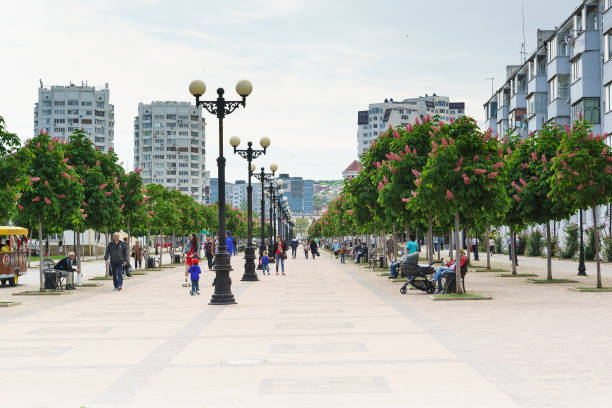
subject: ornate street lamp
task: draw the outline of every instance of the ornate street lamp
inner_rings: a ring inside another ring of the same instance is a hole
[[[215,291],[209,304],[213,305],[236,304],[235,298],[231,291],[231,279],[228,275],[232,269],[230,262],[230,256],[227,252],[227,248],[225,244],[225,164],[226,160],[223,154],[223,119],[241,106],[246,107],[246,97],[250,95],[253,88],[251,83],[246,80],[239,81],[236,86],[236,92],[242,97],[242,101],[225,101],[223,88],[217,88],[217,99],[213,101],[200,101],[200,97],[206,92],[206,84],[200,80],[193,80],[189,86],[189,90],[196,100],[196,107],[201,105],[209,112],[217,117],[219,122],[219,155],[217,159],[218,175],[219,182],[218,187],[218,234],[219,244],[216,248],[213,269],[216,275],[214,281]]]
[[[255,248],[252,237],[252,192],[251,177],[255,169],[255,165],[251,162],[261,155],[266,153],[266,149],[270,146],[271,142],[267,136],[260,139],[260,144],[264,150],[256,150],[252,148],[252,142],[249,141],[247,149],[237,149],[241,141],[236,135],[230,139],[230,144],[234,149],[234,153],[238,153],[242,157],[246,159],[248,163],[247,207],[247,217],[248,221],[247,228],[248,241],[245,251],[245,261],[244,272],[241,281],[257,281],[259,280],[255,271]]]
[[[273,173],[265,173],[264,167],[261,167],[260,173],[255,173],[254,175],[261,183],[261,212],[260,216],[261,220],[261,232],[259,250],[260,260],[263,255],[263,253],[266,249],[265,234],[265,198],[268,194],[268,191],[265,190],[265,182],[274,178],[275,173],[278,169],[278,166],[275,164],[271,164],[270,169]],[[258,265],[257,269],[262,269],[262,265]]]

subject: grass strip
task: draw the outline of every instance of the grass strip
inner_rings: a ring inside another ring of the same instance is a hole
[[[450,294],[440,294],[432,295],[433,300],[438,300],[442,301],[447,300],[492,300],[492,297],[473,293],[463,293],[461,294],[454,293]]]
[[[527,273],[519,274],[503,273],[505,274],[498,274],[497,277],[536,277],[540,275]]]
[[[80,287],[99,287],[104,285],[101,283],[84,283],[79,286]]]
[[[557,279],[550,279],[552,280],[544,279],[527,279],[528,282],[537,284],[564,283],[576,283],[579,281],[568,279],[564,279],[561,278]]]
[[[497,272],[510,272],[506,269],[500,268],[493,268],[489,269],[483,268],[485,269],[480,268],[475,270],[471,268],[470,272],[477,273]]]
[[[16,306],[21,304],[21,302],[7,301],[1,301],[0,303],[0,307],[11,307]]]
[[[70,291],[66,292],[62,291],[48,290],[39,291],[32,291],[16,292],[11,295],[16,296],[56,296],[66,294],[71,294],[72,292]]]
[[[592,287],[578,287],[574,288],[570,288],[568,289],[580,292],[612,292],[612,287],[604,287],[600,288]]]

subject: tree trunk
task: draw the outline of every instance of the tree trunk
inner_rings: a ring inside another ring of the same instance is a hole
[[[77,231],[76,234],[76,240],[77,250],[75,256],[76,254],[76,261],[77,269],[81,269],[81,265],[80,242],[80,232]]]
[[[128,219],[127,224],[127,230],[128,236],[127,247],[128,259],[129,259],[131,252],[130,253],[131,239],[131,234],[130,223]]]
[[[599,232],[597,226],[597,207],[594,203],[592,207],[593,217],[593,221],[595,248],[595,255],[597,271],[597,288],[600,289],[602,288],[601,272],[599,252]]]
[[[44,282],[44,278],[43,265],[44,257],[42,243],[42,238],[43,228],[41,216],[39,214],[38,225],[39,247],[39,258],[40,262],[39,269],[40,274],[39,278],[40,282],[40,291],[44,291],[45,289]]]
[[[453,243],[456,242],[456,239],[454,239],[455,230],[451,230],[449,236],[449,260],[452,262],[454,258],[453,251]]]
[[[159,240],[160,249],[159,253],[159,257],[160,263],[159,261],[160,268],[162,264],[163,248],[163,245],[162,232],[160,229]]]
[[[515,275],[517,274],[516,265],[516,258],[517,260],[516,251],[515,238],[514,231],[513,227],[510,227],[510,253],[512,268],[512,274]]]
[[[433,250],[434,252],[433,243],[433,236],[432,223],[432,219],[431,214],[428,218],[428,239],[427,243],[428,251],[428,258],[430,265],[433,261]]]
[[[491,269],[491,265],[490,258],[491,257],[489,241],[491,236],[490,233],[490,227],[487,223],[486,229],[486,233],[485,237],[486,241],[487,264],[487,269]]]
[[[383,240],[382,238],[383,250],[383,268],[386,268],[387,263],[386,258],[387,260],[386,239],[386,235],[384,225],[383,223],[382,230],[382,234]]]
[[[469,233],[469,227],[466,227],[464,231],[466,231],[464,233],[467,251],[467,265],[470,265],[471,259],[471,241]]]
[[[108,229],[105,233],[105,240],[106,248],[108,248],[109,242],[109,236]],[[105,269],[106,267],[105,276],[110,276],[110,264],[108,263],[106,263]]]
[[[392,259],[393,257],[393,262],[396,262],[397,260],[397,238],[396,223],[393,223],[393,229],[392,234],[393,232],[392,242],[393,247],[393,252]]]
[[[29,247],[29,249],[27,245],[25,246],[27,250],[27,267],[30,268],[31,264],[31,258],[32,234],[32,229],[30,228],[28,241]]]
[[[146,251],[145,262],[145,269],[148,268],[148,260],[150,256],[151,246],[151,230],[152,229],[148,228],[147,233]]]
[[[548,221],[546,225],[547,229],[546,234],[547,232],[547,280],[552,280],[552,252],[551,237],[550,226],[550,222]]]
[[[461,262],[460,249],[461,247],[459,237],[459,227],[460,229],[459,220],[459,215],[457,212],[455,215],[455,240],[458,244],[456,247],[456,261],[455,265],[456,277],[456,293],[459,294],[463,293],[462,281],[461,276]]]

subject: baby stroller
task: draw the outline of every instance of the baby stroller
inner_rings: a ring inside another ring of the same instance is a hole
[[[422,265],[418,264],[418,253],[408,255],[407,261],[400,264],[400,272],[402,277],[408,277],[409,281],[404,284],[400,289],[400,294],[406,294],[407,292],[408,285],[411,285],[417,289],[424,291],[429,294],[433,294],[435,290],[435,283],[430,280],[429,276],[435,272],[433,265],[442,261],[436,261],[426,265]]]

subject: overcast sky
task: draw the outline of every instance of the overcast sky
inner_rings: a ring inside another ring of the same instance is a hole
[[[491,95],[491,83],[484,78],[495,77],[496,89],[504,80],[506,65],[521,62],[522,22],[520,1],[494,0],[418,0],[277,0],[191,1],[183,0],[27,1],[4,2],[0,18],[0,115],[6,119],[8,129],[25,139],[33,135],[33,110],[40,78],[46,86],[76,84],[84,80],[100,89],[109,82],[111,103],[115,106],[115,148],[122,160],[133,167],[133,121],[139,103],[163,100],[193,101],[187,86],[192,79],[203,79],[207,85],[206,99],[214,99],[216,87],[225,87],[227,97],[235,96],[234,85],[240,79],[250,79],[255,87],[245,109],[238,110],[225,120],[226,143],[235,134],[244,142],[266,136],[273,140],[268,154],[257,160],[258,167],[276,162],[281,172],[313,179],[340,179],[342,170],[356,157],[357,111],[388,97],[400,99],[434,93],[451,97],[451,101],[465,101],[468,114],[483,121],[482,105]],[[528,53],[534,50],[537,28],[548,29],[560,24],[579,4],[578,0],[526,0],[525,32]],[[207,114],[207,167],[215,178],[218,137],[216,119]],[[246,161],[230,154],[227,174],[229,180],[246,178]]]

